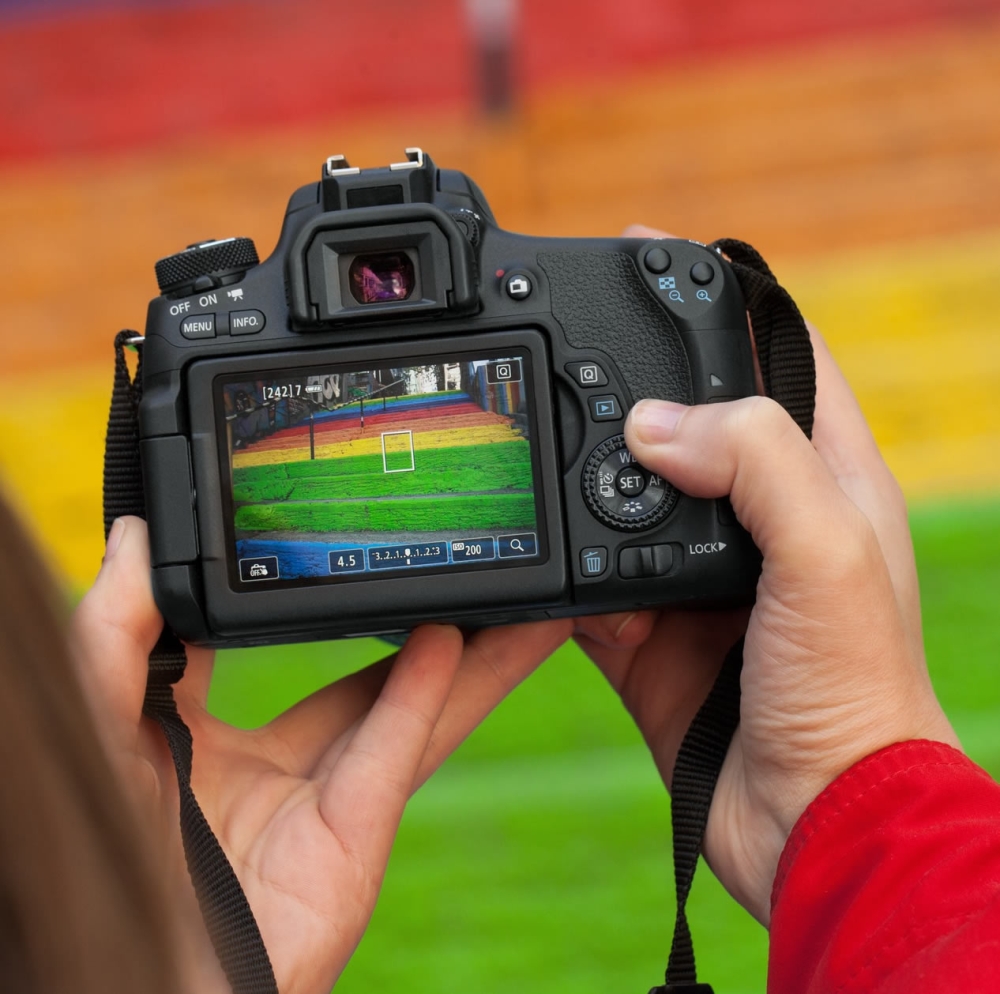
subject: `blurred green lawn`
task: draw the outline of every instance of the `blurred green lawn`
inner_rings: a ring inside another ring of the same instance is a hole
[[[565,647],[496,711],[410,803],[371,927],[338,985],[339,994],[398,990],[413,994],[468,990],[481,994],[640,994],[661,980],[670,941],[674,903],[669,841],[669,802],[636,731],[602,678],[574,647]],[[910,515],[921,578],[927,651],[935,686],[970,755],[997,777],[1000,770],[1000,499],[975,503],[917,506]],[[357,641],[221,653],[209,701],[214,713],[240,725],[256,726],[331,679],[387,653],[382,642]],[[702,975],[721,994],[751,994],[765,989],[766,933],[727,896],[703,865],[691,899],[691,919]]]

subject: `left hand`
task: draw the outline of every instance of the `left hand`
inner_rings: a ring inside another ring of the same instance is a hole
[[[194,745],[193,787],[201,807],[234,868],[258,922],[282,994],[328,994],[368,925],[406,801],[497,703],[567,638],[573,627],[569,620],[480,631],[465,642],[455,627],[421,626],[396,654],[321,689],[260,729],[245,731],[226,725],[205,710],[215,653],[189,646],[187,673],[174,689],[179,711],[192,733]],[[187,906],[181,916],[195,925],[191,990],[229,990],[203,927],[182,854],[175,770],[159,726],[141,715],[149,655],[163,624],[152,598],[146,524],[138,518],[117,521],[101,573],[75,614],[74,641],[81,677],[109,754],[139,805],[143,821],[161,835],[171,873]]]

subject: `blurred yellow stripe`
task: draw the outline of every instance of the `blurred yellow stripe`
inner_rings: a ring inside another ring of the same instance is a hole
[[[821,328],[856,391],[888,461],[910,497],[1000,490],[1000,320],[997,316],[994,289],[1000,285],[1000,232],[989,235],[849,252],[800,264],[775,260],[776,271],[810,317]],[[56,567],[78,588],[91,582],[101,559],[101,474],[104,429],[111,379],[111,363],[105,368],[58,369],[33,378],[0,376],[4,402],[0,408],[0,469],[9,489],[43,541]],[[425,433],[432,444],[455,444],[450,431]]]
[[[926,497],[1000,489],[1000,317],[995,290],[1000,286],[1000,232],[848,252],[798,265],[776,265],[777,274],[799,303],[804,313],[820,328],[855,391],[889,465],[909,495]]]
[[[109,367],[40,372],[36,377],[0,378],[0,389],[5,400],[0,407],[0,473],[5,491],[40,540],[53,566],[77,588],[88,586],[98,571],[103,551],[102,477],[104,438],[113,370]]]

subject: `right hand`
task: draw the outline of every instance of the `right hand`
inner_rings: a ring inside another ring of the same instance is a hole
[[[705,858],[730,893],[765,925],[769,922],[771,890],[781,852],[798,817],[831,781],[865,756],[898,741],[925,737],[961,747],[932,691],[923,654],[917,579],[903,495],[881,457],[852,393],[819,336],[814,333],[818,387],[813,445],[777,403],[761,397],[691,408],[659,401],[641,401],[630,414],[624,434],[638,460],[693,497],[716,498],[729,495],[736,514],[763,554],[763,569],[746,632],[740,724],[727,755],[713,798],[704,844]],[[618,692],[646,738],[665,782],[669,785],[678,748],[691,719],[708,693],[725,653],[747,624],[746,612],[662,612],[581,620],[578,639]]]

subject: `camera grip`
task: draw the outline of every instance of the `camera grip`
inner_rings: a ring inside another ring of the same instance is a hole
[[[651,295],[630,256],[622,253],[559,252],[538,254],[538,264],[549,279],[552,315],[562,327],[568,343],[575,348],[600,350],[611,356],[625,379],[634,401],[644,398],[664,399],[686,404],[693,404],[693,388],[689,360],[680,335],[669,313]]]

